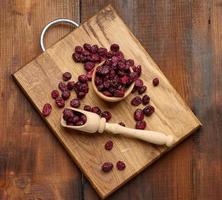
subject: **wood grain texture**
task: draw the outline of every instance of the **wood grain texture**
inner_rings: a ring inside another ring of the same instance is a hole
[[[65,0],[62,2],[59,0],[0,0],[0,100],[1,104],[0,109],[0,199],[14,200],[27,199],[81,199],[81,174],[65,151],[57,140],[50,132],[31,105],[26,99],[12,79],[11,74],[17,70],[20,66],[29,62],[35,57],[41,53],[39,45],[39,36],[42,29],[49,21],[59,17],[65,17],[79,20],[79,1]],[[47,46],[55,42],[71,31],[70,27],[52,29],[50,36],[46,38],[47,42]]]
[[[87,42],[100,45],[108,48],[111,43],[115,42],[119,44],[126,57],[134,59],[136,63],[141,64],[143,68],[142,78],[147,86],[151,100],[151,104],[155,106],[156,110],[155,114],[147,120],[150,129],[175,136],[175,144],[180,142],[197,129],[200,125],[199,121],[193,114],[170,84],[154,62],[111,7],[109,6],[83,24],[66,37],[54,45],[41,55],[14,74],[14,78],[35,106],[40,113],[45,102],[52,102],[50,95],[50,91],[56,87],[61,78],[63,72],[67,71],[71,72],[75,81],[79,74],[83,73],[83,67],[79,64],[74,64],[71,57],[74,46]],[[106,197],[157,159],[169,149],[162,147],[153,146],[137,140],[130,139],[119,137],[115,137],[108,135],[96,135],[92,137],[86,136],[82,134],[69,132],[61,128],[60,123],[61,111],[53,104],[54,112],[48,117],[45,120],[55,134],[90,181],[102,198]],[[130,97],[117,104],[109,104],[100,100],[90,88],[90,92],[84,100],[83,104],[98,105],[104,110],[111,110],[113,115],[112,121],[117,123],[121,119],[130,127],[134,127],[135,122],[132,116],[135,109],[130,104]],[[125,160],[127,168],[121,173],[114,169],[112,173],[105,174],[101,172],[100,167],[103,162],[109,160],[114,163],[118,160]],[[105,142],[109,137],[114,141],[115,147],[111,153],[103,151]],[[159,87],[153,88],[152,81],[154,77],[159,77],[160,83]]]

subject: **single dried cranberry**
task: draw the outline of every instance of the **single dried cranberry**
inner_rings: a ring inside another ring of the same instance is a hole
[[[79,99],[75,98],[76,99],[72,99],[70,102],[70,106],[74,108],[76,108],[80,107],[80,103],[81,104]]]
[[[94,113],[98,114],[99,116],[101,113],[101,109],[99,107],[95,106],[96,107],[92,107],[91,111]]]
[[[103,172],[108,172],[112,170],[113,168],[113,164],[110,162],[107,162],[103,163],[103,164],[101,168]]]
[[[136,72],[138,76],[138,78],[141,74],[142,68],[141,70],[141,65],[137,65],[139,66],[133,66],[133,68],[132,68],[134,72]]]
[[[101,46],[98,50],[98,54],[101,56],[105,56],[107,52],[107,49],[102,47]]]
[[[118,123],[118,124],[125,127],[126,126],[125,123],[121,122]]]
[[[112,58],[113,54],[112,51],[110,51],[106,53],[106,57],[108,58]]]
[[[92,45],[91,50],[92,53],[97,53],[98,49],[98,45]]]
[[[88,62],[84,63],[84,68],[86,71],[90,71],[95,67],[95,63],[91,62]]]
[[[107,122],[111,119],[112,115],[109,111],[104,111],[101,113],[101,117],[104,117],[106,119],[106,123]]]
[[[129,77],[125,75],[124,76],[120,78],[121,83],[125,85],[129,82]]]
[[[134,113],[134,119],[137,121],[142,121],[144,118],[143,110],[141,109],[136,109],[136,111]]]
[[[78,79],[81,83],[86,83],[88,79],[86,75],[84,74],[83,74],[79,76]]]
[[[137,106],[141,104],[142,102],[142,101],[141,97],[137,96],[135,97],[131,100],[131,104],[134,106]]]
[[[154,86],[158,86],[159,84],[159,79],[158,78],[154,78],[153,80],[153,84]]]
[[[122,97],[126,94],[125,93],[124,89],[119,89],[121,90],[115,90],[114,92],[114,96],[117,97]]]
[[[105,145],[105,149],[110,151],[113,147],[113,142],[110,140],[106,142]]]
[[[89,89],[88,84],[86,83],[81,83],[79,86],[78,90],[81,92],[88,93]]]
[[[72,57],[75,62],[81,62],[82,61],[81,56],[79,53],[75,52],[76,53],[73,53]]]
[[[51,93],[51,97],[54,99],[56,99],[59,95],[59,91],[57,90],[53,90]]]
[[[83,46],[85,50],[90,51],[91,51],[91,45],[87,43],[86,42]]]
[[[73,125],[76,125],[77,122],[80,121],[80,117],[76,115],[72,118],[72,121]]]
[[[83,113],[80,117],[80,118],[83,122],[85,124],[87,120],[87,118]]]
[[[42,111],[42,115],[45,117],[46,117],[51,113],[52,107],[49,103],[46,103],[43,107]]]
[[[138,129],[144,130],[146,127],[146,123],[143,119],[142,121],[137,121],[136,124],[135,128]]]
[[[100,63],[101,61],[101,57],[99,55],[95,54],[93,54],[91,58],[91,61],[96,63],[96,62]]]
[[[103,94],[104,95],[110,97],[114,96],[112,94],[112,93],[106,90],[102,92]]]
[[[77,96],[79,99],[83,99],[85,97],[86,93],[82,92],[77,92]]]
[[[75,82],[73,81],[69,81],[67,84],[67,89],[69,90],[73,90],[75,86]]]
[[[134,66],[134,60],[130,59],[129,58],[126,62],[126,65],[133,66]]]
[[[147,105],[150,101],[150,97],[148,95],[144,95],[142,98],[142,101],[143,105]]]
[[[55,101],[56,105],[60,108],[63,108],[65,106],[65,102],[62,97],[57,97]]]
[[[75,48],[75,52],[81,54],[83,52],[83,48],[80,46],[76,46]]]
[[[66,81],[70,80],[72,76],[70,72],[66,72],[64,73],[63,74],[63,80]]]
[[[146,116],[150,116],[151,115],[155,112],[155,108],[153,106],[149,105],[145,107],[144,106],[143,112]]]
[[[87,72],[86,74],[88,81],[91,81],[92,80],[93,70],[94,72],[93,68],[92,70]]]
[[[66,90],[62,92],[62,97],[65,101],[66,100],[70,97],[70,91],[68,90]]]
[[[74,114],[72,110],[70,109],[65,108],[63,112],[63,118],[66,122],[70,117],[71,120],[74,116]]]
[[[115,52],[119,51],[119,47],[120,48],[118,44],[113,44],[110,46],[110,50],[114,52]]]
[[[58,85],[58,88],[62,91],[63,91],[67,90],[67,86],[64,82],[60,82]]]
[[[135,79],[135,87],[137,88],[141,88],[143,85],[143,81],[141,79],[137,79],[136,81]]]
[[[87,105],[85,105],[84,108],[85,111],[91,111],[91,106]]]
[[[147,87],[143,85],[142,87],[138,89],[138,93],[141,94],[143,94],[147,89]]]
[[[122,161],[118,161],[116,164],[117,169],[121,171],[122,170],[124,170],[126,166],[124,162]]]

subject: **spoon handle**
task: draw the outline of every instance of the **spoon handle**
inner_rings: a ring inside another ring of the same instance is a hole
[[[164,133],[153,131],[145,130],[141,130],[124,127],[118,124],[114,123],[106,123],[105,130],[106,131],[107,131],[114,134],[118,134],[122,135],[139,139],[153,144],[161,145],[165,145],[169,147],[174,143],[174,141],[173,136],[169,135],[165,135]]]

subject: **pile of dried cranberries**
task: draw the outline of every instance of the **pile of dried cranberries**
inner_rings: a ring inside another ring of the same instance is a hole
[[[87,120],[87,118],[83,113],[79,112],[69,109],[65,108],[63,112],[63,118],[65,121],[67,125],[72,126],[81,126],[85,124]]]

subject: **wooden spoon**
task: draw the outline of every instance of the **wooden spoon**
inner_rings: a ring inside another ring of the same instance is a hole
[[[124,99],[130,94],[134,87],[134,82],[128,87],[130,88],[127,88],[123,97],[109,97],[103,94],[99,91],[98,90],[95,84],[95,79],[96,71],[97,67],[98,67],[104,64],[105,61],[104,61],[100,63],[94,68],[94,69],[92,77],[92,85],[95,92],[99,97],[106,101],[111,102],[116,102],[120,101]],[[130,71],[133,72],[133,71],[130,67]]]
[[[145,130],[141,130],[124,127],[116,123],[107,123],[105,118],[101,118],[98,114],[90,112],[87,111],[69,107],[68,109],[79,112],[83,114],[87,117],[87,119],[86,123],[81,126],[74,126],[66,125],[66,123],[62,116],[61,121],[61,125],[64,127],[71,129],[82,131],[82,132],[93,133],[97,132],[102,133],[106,131],[113,134],[118,134],[139,139],[153,144],[170,146],[174,143],[174,139],[173,136],[169,135],[165,135],[164,133],[153,131]]]

